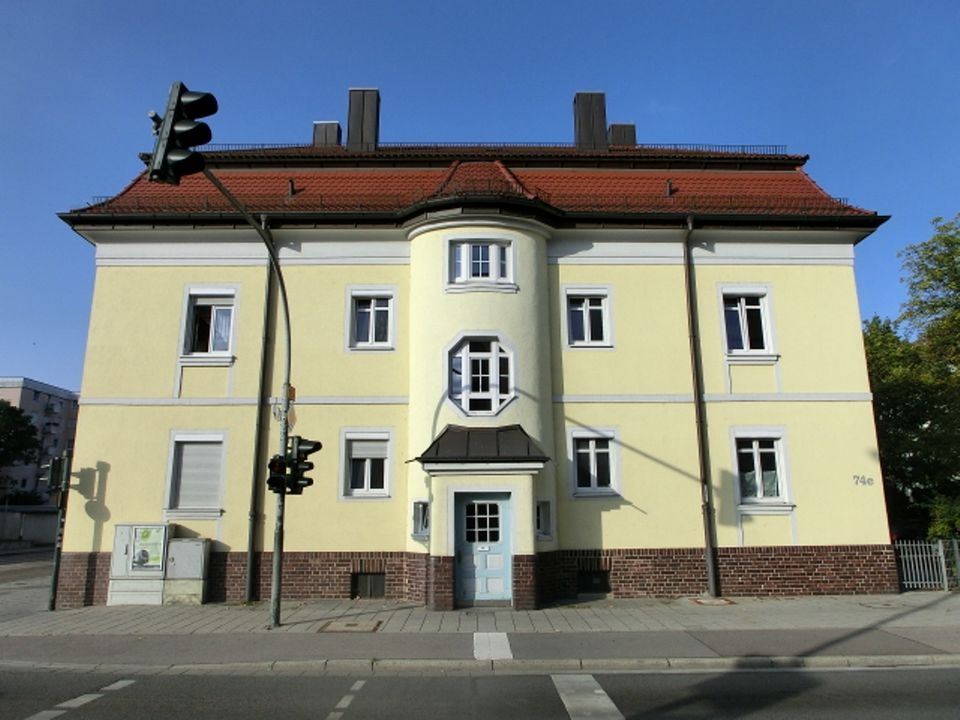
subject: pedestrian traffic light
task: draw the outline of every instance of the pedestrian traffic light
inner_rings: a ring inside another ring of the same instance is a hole
[[[308,456],[322,448],[321,442],[310,440],[297,436],[291,436],[288,460],[288,464],[290,468],[290,474],[287,484],[287,490],[289,494],[302,494],[303,488],[311,486],[314,482],[312,478],[305,477],[304,473],[311,471],[314,467],[314,463],[307,460]]]
[[[215,96],[210,93],[189,91],[183,83],[175,82],[171,88],[165,113],[162,118],[151,110],[150,116],[154,123],[154,133],[158,136],[150,163],[148,177],[152,181],[178,185],[181,177],[200,172],[205,168],[204,156],[191,148],[209,143],[212,138],[212,133],[208,125],[196,119],[217,113],[218,105]]]
[[[269,472],[267,482],[268,488],[272,491],[278,493],[285,493],[287,485],[287,461],[282,455],[274,455],[268,463],[268,468]]]

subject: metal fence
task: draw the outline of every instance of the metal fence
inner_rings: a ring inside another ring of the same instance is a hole
[[[948,591],[952,588],[960,588],[960,544],[957,539],[936,541],[902,540],[894,542],[902,590],[939,590]]]

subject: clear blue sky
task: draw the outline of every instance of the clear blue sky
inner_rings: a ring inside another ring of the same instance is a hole
[[[142,168],[136,154],[153,149],[147,110],[161,110],[172,80],[217,94],[221,111],[211,119],[215,142],[309,142],[313,120],[345,120],[348,87],[380,88],[382,141],[572,141],[572,96],[582,89],[607,93],[608,122],[635,122],[640,143],[785,144],[790,151],[812,156],[806,168],[828,193],[894,217],[856,250],[862,315],[896,316],[904,298],[898,250],[930,236],[932,216],[951,217],[960,210],[960,92],[960,2],[878,0],[583,2],[552,1],[344,2],[303,1],[271,2],[0,0],[0,375],[23,375],[68,388],[79,389],[94,274],[94,250],[54,215],[122,189]]]

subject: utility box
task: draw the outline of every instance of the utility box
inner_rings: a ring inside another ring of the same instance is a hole
[[[173,538],[169,541],[167,552],[166,575],[163,591],[163,604],[202,604],[206,598],[207,573],[209,561],[210,541],[204,538]]]
[[[125,605],[129,604],[158,605],[162,603],[167,554],[166,550],[169,526],[165,524],[120,524],[116,526],[107,599],[107,605]]]

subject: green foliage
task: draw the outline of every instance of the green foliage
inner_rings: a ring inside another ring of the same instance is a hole
[[[929,240],[907,247],[902,253],[909,297],[897,322],[876,317],[864,323],[864,338],[877,427],[879,449],[891,524],[894,530],[921,533],[929,526],[931,531],[943,532],[958,515],[960,503],[960,214],[953,221],[933,220],[935,234]]]
[[[25,463],[34,462],[41,445],[36,428],[20,408],[13,406],[6,400],[0,400],[0,468],[9,466],[18,462]]]
[[[949,497],[940,495],[936,497],[930,507],[930,525],[928,531],[928,538],[932,540],[951,538],[960,536],[960,497]]]

